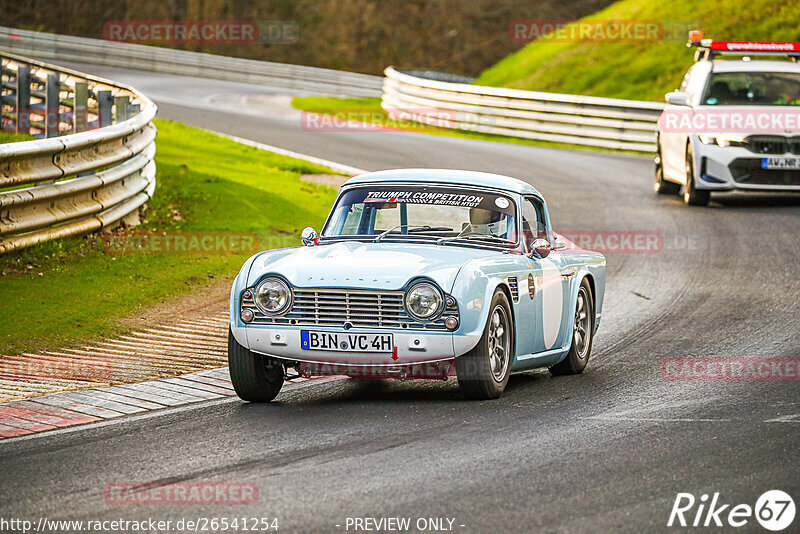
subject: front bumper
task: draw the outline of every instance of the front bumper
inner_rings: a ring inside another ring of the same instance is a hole
[[[477,344],[479,336],[473,340],[473,336],[456,334],[449,332],[418,331],[374,328],[353,328],[347,331],[340,327],[308,327],[276,325],[248,325],[246,326],[232,326],[233,335],[239,343],[254,352],[281,359],[312,364],[333,364],[368,367],[395,367],[410,364],[419,364],[449,360],[466,352]],[[393,335],[396,352],[391,353],[355,352],[345,352],[321,350],[307,350],[301,348],[301,330],[336,333],[345,335],[363,333],[376,334],[389,333]]]
[[[800,170],[762,169],[762,162],[765,157],[799,157],[792,153],[761,155],[753,152],[744,147],[721,147],[717,145],[703,143],[695,137],[693,141],[693,150],[695,157],[696,189],[725,191],[729,190],[776,191],[800,191]]]

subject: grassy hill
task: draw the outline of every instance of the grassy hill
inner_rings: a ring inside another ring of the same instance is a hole
[[[604,41],[598,42],[582,41],[558,42],[541,38],[502,60],[479,77],[477,84],[552,92],[647,100],[662,101],[664,93],[675,89],[693,60],[693,52],[685,47],[687,34],[680,30],[680,34],[663,40],[623,42]],[[656,2],[649,0],[622,0],[582,20],[630,20],[659,21],[666,27],[694,27],[705,30],[705,37],[721,40],[757,40],[800,41],[800,5],[794,0],[667,0]]]

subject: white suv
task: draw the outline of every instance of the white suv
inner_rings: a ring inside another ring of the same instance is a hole
[[[757,191],[800,191],[800,63],[796,62],[800,52],[800,43],[768,43],[704,41],[690,44],[698,47],[695,63],[686,74],[678,91],[666,94],[668,105],[659,122],[655,163],[655,191],[660,194],[678,194],[683,186],[684,202],[691,205],[707,205],[712,191],[750,190]],[[783,56],[793,61],[752,60],[748,57],[732,60],[713,60],[719,54]]]

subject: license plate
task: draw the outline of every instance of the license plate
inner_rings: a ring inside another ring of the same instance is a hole
[[[307,350],[320,350],[346,352],[368,352],[391,353],[394,349],[393,334],[336,333],[330,332],[320,332],[305,330],[301,330],[301,348]]]
[[[762,158],[762,168],[767,169],[800,169],[800,158]]]

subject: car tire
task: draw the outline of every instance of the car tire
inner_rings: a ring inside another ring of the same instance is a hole
[[[657,194],[664,195],[677,195],[680,191],[680,184],[665,180],[663,172],[663,162],[660,144],[660,141],[657,141],[657,150],[655,160],[655,165],[654,176],[655,174],[654,190]]]
[[[686,182],[683,195],[684,203],[688,205],[699,206],[707,206],[710,200],[710,192],[706,190],[698,190],[695,186],[694,159],[691,145],[687,145],[686,156]]]
[[[269,402],[275,398],[281,390],[284,380],[284,370],[283,365],[266,357],[252,352],[238,343],[229,329],[228,342],[228,352],[229,370],[234,390],[242,400],[259,403]]]
[[[576,301],[572,341],[568,354],[561,362],[549,368],[552,375],[572,375],[582,373],[588,362],[591,352],[595,324],[594,305],[591,287],[588,281],[585,277],[581,283]]]
[[[490,311],[484,331],[478,344],[469,352],[456,358],[456,373],[459,386],[465,398],[472,400],[484,400],[500,398],[507,384],[514,353],[514,323],[510,305],[504,291],[497,289],[493,297],[489,309]]]

